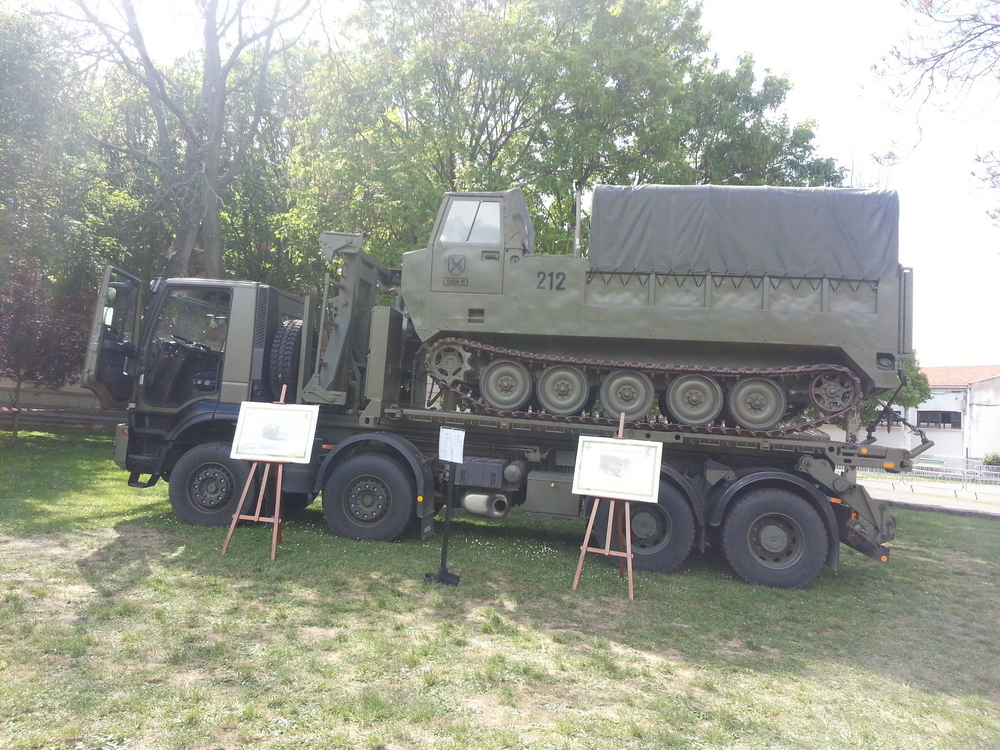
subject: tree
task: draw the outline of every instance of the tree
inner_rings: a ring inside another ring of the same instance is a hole
[[[892,56],[909,76],[908,82],[899,87],[899,93],[919,98],[924,102],[950,95],[961,95],[978,86],[994,86],[1000,82],[1000,5],[994,0],[904,0],[903,4],[915,13],[921,22],[918,32],[910,36],[903,45],[892,50]],[[976,157],[985,169],[984,180],[993,187],[1000,187],[1000,153],[991,151]],[[992,212],[994,218],[1000,218],[1000,213]]]
[[[204,254],[204,274],[210,277],[223,277],[220,196],[236,177],[245,156],[257,138],[265,104],[262,95],[271,61],[285,46],[278,37],[281,29],[304,13],[311,0],[302,0],[284,15],[281,0],[275,0],[265,15],[258,15],[253,0],[204,0],[200,2],[202,47],[198,59],[168,68],[154,62],[133,0],[118,0],[123,27],[96,14],[92,0],[72,0],[80,14],[71,19],[92,29],[102,41],[102,47],[94,52],[112,63],[144,93],[148,132],[141,138],[123,139],[107,133],[101,144],[156,176],[160,186],[162,205],[169,207],[174,234],[168,253],[167,275],[186,276],[196,244],[200,241]],[[254,103],[238,124],[230,117],[229,105],[241,95]]]
[[[910,36],[904,46],[895,48],[891,55],[914,74],[907,90],[912,95],[921,94],[925,97],[964,91],[983,80],[990,81],[1000,78],[1000,10],[995,0],[904,0],[903,5],[918,15],[922,22],[919,33]]]
[[[425,240],[442,191],[524,188],[535,214],[536,244],[548,252],[570,251],[574,184],[737,182],[748,184],[839,184],[841,170],[812,154],[813,131],[808,123],[793,127],[779,114],[789,83],[769,75],[757,82],[750,57],[732,74],[718,70],[699,25],[699,8],[686,0],[372,0],[361,5],[346,29],[347,40],[316,72],[313,110],[300,124],[299,147],[292,160],[298,188],[294,223],[369,233],[369,244],[385,263],[396,264],[399,253]]]
[[[808,121],[792,127],[780,112],[791,86],[786,79],[768,75],[758,85],[751,56],[744,56],[734,72],[706,69],[689,84],[694,122],[687,137],[696,182],[703,184],[810,186],[841,186],[845,169],[837,166],[835,160],[815,157],[813,122]]]
[[[319,55],[313,44],[299,43],[295,49],[276,59],[270,68],[264,94],[266,98],[259,135],[222,198],[224,207],[222,214],[226,251],[224,258],[226,268],[238,276],[290,289],[322,277],[323,259],[316,246],[316,232],[310,229],[307,236],[299,236],[299,226],[291,218],[292,209],[298,200],[292,181],[290,165],[298,144],[296,129],[288,124],[302,119],[309,93],[306,83]],[[233,112],[237,119],[251,103],[242,98],[234,103]]]
[[[23,386],[29,381],[55,389],[76,380],[81,370],[88,332],[90,315],[86,298],[77,293],[54,297],[35,262],[11,257],[0,269],[0,375],[14,381],[13,408],[18,409]],[[19,412],[15,411],[11,448],[16,444],[19,428]]]
[[[64,265],[67,240],[80,216],[79,203],[87,181],[75,167],[87,157],[80,126],[82,109],[80,73],[65,50],[72,45],[59,30],[34,17],[0,11],[0,180],[0,255],[35,259],[46,272],[55,272]]]

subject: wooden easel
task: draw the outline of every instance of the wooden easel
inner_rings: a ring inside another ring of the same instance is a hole
[[[633,563],[630,502],[625,500],[617,500],[606,498],[595,498],[585,535],[572,588],[577,589],[586,553],[591,552],[599,553],[606,556],[619,558],[619,580],[623,579],[626,566],[628,579],[629,599],[634,601]],[[603,547],[588,546],[601,502],[606,500],[609,504],[608,515],[608,524]],[[616,524],[618,528],[618,550],[611,549],[612,531]],[[617,438],[623,438],[625,415],[621,413]],[[624,531],[625,552],[621,551],[623,531]],[[623,508],[619,507],[616,503],[623,503]]]
[[[221,554],[225,555],[237,524],[241,520],[246,520],[273,524],[271,559],[276,560],[277,545],[281,543],[282,536],[281,527],[281,501],[283,477],[283,468],[286,462],[263,462],[253,461],[229,529]],[[259,464],[265,465],[258,494],[256,508],[254,514],[244,514],[243,509]],[[262,516],[263,503],[268,481],[272,467],[276,467],[276,480],[274,512],[272,516]],[[280,400],[273,403],[284,404],[287,385],[283,385]]]

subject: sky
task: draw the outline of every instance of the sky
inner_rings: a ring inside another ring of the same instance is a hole
[[[973,176],[976,154],[1000,148],[1000,85],[995,84],[943,109],[896,97],[889,91],[893,81],[879,78],[872,69],[913,30],[915,16],[894,0],[703,0],[702,26],[712,36],[709,45],[724,67],[733,68],[740,54],[752,53],[757,67],[788,78],[793,86],[786,106],[790,121],[815,120],[817,155],[834,158],[849,170],[849,186],[896,189],[900,202],[900,262],[915,269],[914,346],[922,366],[1000,364],[1000,334],[994,325],[1000,294],[1000,230],[985,212],[1000,205],[1000,190],[991,190]],[[891,151],[900,157],[893,166],[881,166],[871,157]]]
[[[914,270],[914,346],[922,366],[1000,364],[1000,333],[993,324],[1000,283],[1000,229],[986,213],[1000,206],[1000,190],[991,190],[973,176],[976,155],[1000,147],[1000,102],[1000,84],[980,89],[975,95],[944,109],[896,97],[890,92],[891,80],[880,79],[872,69],[914,28],[915,15],[893,0],[702,0],[702,26],[711,36],[709,46],[725,68],[733,68],[741,54],[752,53],[761,76],[765,70],[788,78],[792,85],[786,109],[791,122],[815,121],[817,156],[832,157],[849,170],[848,186],[896,189],[901,202],[900,261]],[[879,165],[872,156],[891,152],[900,158],[891,166]],[[170,3],[172,17],[158,28],[177,28],[179,8]],[[177,34],[164,34],[163,42],[176,53]],[[158,0],[141,3],[160,12],[169,7]]]

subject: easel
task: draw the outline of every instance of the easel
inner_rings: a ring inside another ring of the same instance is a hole
[[[238,503],[236,512],[233,516],[221,554],[225,555],[237,524],[241,520],[246,520],[273,524],[271,559],[276,560],[277,545],[281,543],[282,536],[281,529],[281,500],[284,462],[264,462],[254,461],[251,466],[249,474]],[[265,465],[258,494],[256,508],[254,514],[244,514],[242,511],[258,468],[261,463]],[[272,516],[262,516],[263,502],[272,465],[276,468],[276,482],[274,511]],[[284,404],[287,385],[283,385],[280,397],[276,404]]]
[[[572,588],[577,589],[586,553],[591,552],[599,553],[606,556],[619,558],[619,580],[623,580],[626,566],[628,579],[629,599],[634,601],[633,564],[630,501],[605,498],[595,498],[585,535]],[[603,547],[588,546],[602,499],[609,501],[608,524]],[[618,529],[618,550],[611,549],[612,531],[617,522]],[[625,414],[621,413],[617,438],[623,438]],[[621,551],[623,529],[624,530],[625,552]],[[616,506],[619,502],[623,503],[623,509]]]

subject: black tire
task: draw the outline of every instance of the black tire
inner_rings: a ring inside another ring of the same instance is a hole
[[[724,556],[736,574],[747,583],[783,589],[797,589],[806,586],[818,575],[826,559],[829,545],[827,532],[820,514],[807,501],[790,491],[779,489],[759,489],[751,492],[736,502],[727,515],[722,528],[722,545]]]
[[[250,464],[246,461],[230,458],[231,446],[224,443],[213,442],[196,446],[187,451],[174,466],[169,479],[169,498],[175,515],[181,522],[197,526],[226,526],[230,524],[250,471]],[[247,502],[247,507],[257,499],[253,482]]]
[[[694,514],[689,504],[677,490],[665,482],[661,482],[657,503],[630,502],[633,561],[633,569],[666,573],[671,572],[680,566],[688,556],[693,548],[696,523]],[[600,503],[598,515],[595,521],[596,544],[603,547],[608,526],[609,502],[604,500]],[[612,550],[619,550],[618,535],[616,527],[612,533]],[[609,562],[616,564],[621,558],[609,557]]]
[[[294,319],[283,322],[275,334],[271,344],[269,362],[269,374],[271,391],[274,399],[280,398],[282,386],[287,385],[285,400],[286,404],[294,402],[297,396],[296,392],[298,380],[302,333],[302,320]]]
[[[351,455],[336,467],[324,485],[323,496],[323,509],[328,525],[336,535],[350,539],[370,541],[391,541],[403,534],[416,520],[416,491],[414,479],[409,471],[391,457],[374,452]]]

